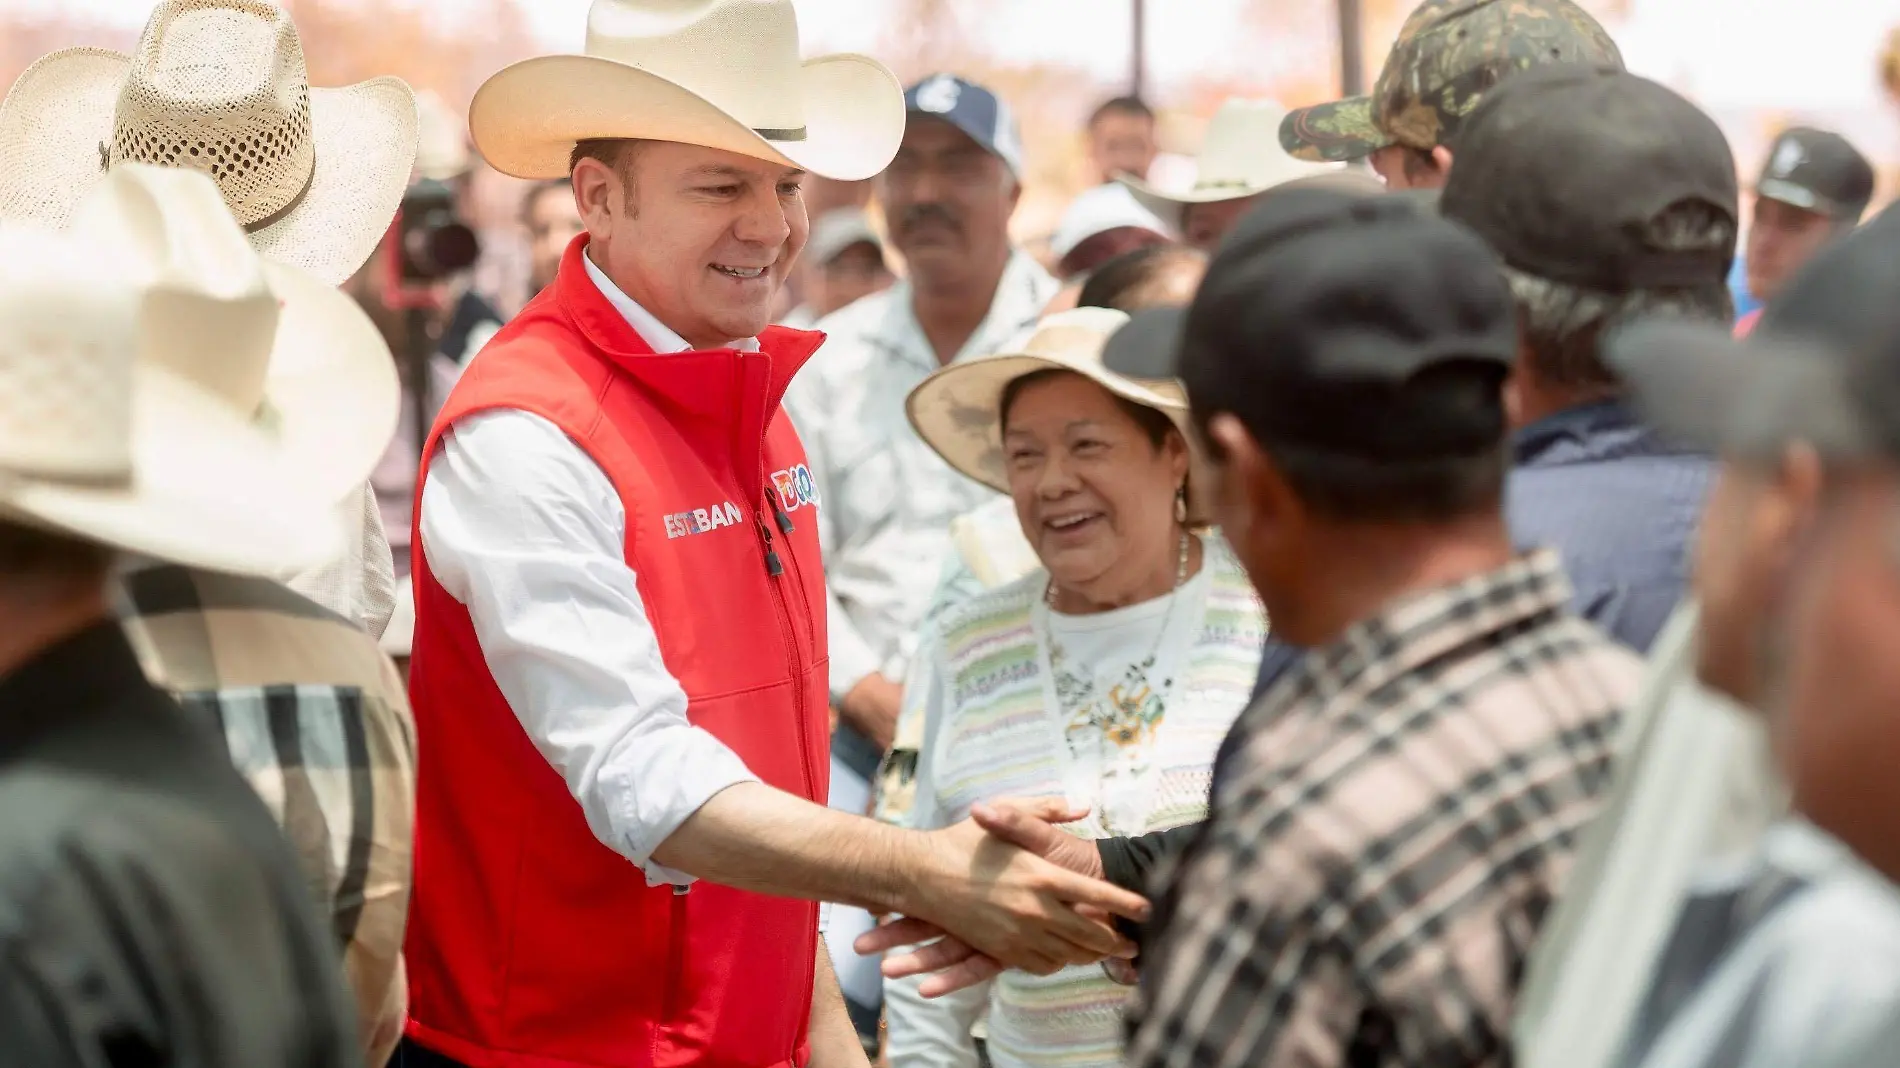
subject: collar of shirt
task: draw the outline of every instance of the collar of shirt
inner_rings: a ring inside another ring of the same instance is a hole
[[[37,656],[0,678],[0,761],[56,718],[68,720],[85,709],[105,707],[126,694],[150,688],[121,626],[109,619],[100,621],[41,651]]]
[[[1028,254],[1019,249],[1013,251],[997,286],[988,313],[951,362],[959,362],[991,354],[1014,335],[1034,324],[1041,316],[1042,310],[1059,290],[1059,283]],[[914,312],[912,282],[907,278],[892,289],[886,318],[877,334],[894,351],[932,371],[938,368],[935,352]]]
[[[1406,597],[1372,618],[1353,625],[1339,639],[1306,655],[1303,665],[1313,681],[1313,696],[1323,703],[1360,678],[1375,672],[1384,677],[1397,677],[1491,635],[1564,611],[1573,594],[1556,551],[1540,550],[1518,557],[1505,566],[1460,582]]]
[[[584,250],[580,257],[587,274],[597,288],[628,323],[656,353],[671,354],[687,352],[693,349],[692,345],[627,295],[605,274]],[[757,352],[760,346],[757,337],[732,341],[730,347],[738,351]]]
[[[1636,456],[1696,455],[1692,450],[1676,447],[1639,421],[1633,409],[1623,400],[1612,399],[1566,409],[1525,426],[1513,436],[1512,445],[1515,465],[1522,469],[1602,462]]]

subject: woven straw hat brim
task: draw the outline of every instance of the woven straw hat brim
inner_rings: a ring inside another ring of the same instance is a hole
[[[276,223],[248,236],[261,255],[302,268],[331,285],[341,285],[369,259],[385,234],[406,191],[416,152],[419,125],[413,91],[398,78],[384,77],[341,88],[311,88],[310,101],[315,160],[312,182],[301,203]],[[118,97],[132,60],[122,53],[82,48],[53,53],[40,59],[23,73],[0,106],[0,220],[28,219],[63,228],[82,198],[101,177],[99,144],[111,140]]]
[[[155,368],[141,368],[135,394],[133,452],[136,475],[131,486],[89,488],[17,478],[0,480],[0,515],[48,527],[119,550],[184,565],[246,574],[271,575],[324,562],[342,550],[341,534],[332,508],[291,485],[277,445],[218,400]]]
[[[1213,483],[1190,422],[1190,411],[1184,402],[1088,362],[1069,362],[1044,356],[1004,354],[952,364],[933,373],[911,392],[905,404],[910,421],[920,438],[955,470],[982,484],[1006,494],[1010,492],[1002,449],[1000,422],[1002,396],[1009,383],[1027,375],[1046,370],[1068,371],[1086,377],[1117,397],[1163,412],[1174,422],[1191,451],[1188,508],[1190,526],[1204,526],[1212,523],[1209,498]]]
[[[264,388],[283,462],[300,491],[324,502],[336,502],[361,492],[397,431],[402,396],[394,360],[379,329],[355,301],[313,275],[266,261],[265,274],[282,307]]]
[[[805,60],[799,76],[807,133],[803,141],[771,141],[693,91],[657,74],[609,59],[580,55],[543,56],[518,62],[493,75],[476,94],[470,108],[470,130],[477,148],[492,167],[520,179],[566,178],[572,149],[579,139],[628,138],[669,141],[718,149],[799,168],[818,176],[847,181],[867,179],[883,171],[894,157],[906,126],[902,87],[888,70],[867,56],[839,54]]]

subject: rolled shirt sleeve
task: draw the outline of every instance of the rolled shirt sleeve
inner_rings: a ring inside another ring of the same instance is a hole
[[[652,852],[709,799],[730,786],[757,780],[735,752],[688,721],[686,693],[667,669],[624,551],[625,509],[609,479],[584,451],[551,422],[526,412],[507,410],[472,415],[446,434],[423,490],[420,529],[431,572],[447,593],[468,609],[489,671],[532,742],[563,778],[598,839],[642,867],[650,884],[690,885],[694,878],[653,863]]]

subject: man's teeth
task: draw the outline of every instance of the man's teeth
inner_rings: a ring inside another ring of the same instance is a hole
[[[766,268],[745,268],[731,267],[715,264],[713,269],[728,276],[743,279],[750,279],[762,276],[765,272]]]

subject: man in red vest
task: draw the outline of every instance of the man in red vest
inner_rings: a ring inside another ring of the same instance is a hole
[[[884,67],[860,55],[801,60],[791,0],[595,0],[586,56],[539,57],[499,72],[474,98],[470,130],[497,169],[530,180],[570,175],[587,232],[569,247],[555,281],[474,359],[437,419],[423,462],[413,562],[417,617],[411,673],[421,752],[414,903],[407,951],[413,995],[405,1064],[520,1068],[857,1067],[866,1062],[819,941],[819,900],[929,918],[1000,959],[1046,973],[1117,947],[1099,912],[1142,913],[1139,897],[1067,872],[966,826],[928,835],[826,810],[828,688],[824,585],[812,475],[779,398],[823,336],[767,327],[774,296],[808,237],[799,184],[807,171],[848,181],[876,175],[894,155],[906,119],[899,84]]]

